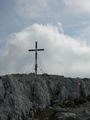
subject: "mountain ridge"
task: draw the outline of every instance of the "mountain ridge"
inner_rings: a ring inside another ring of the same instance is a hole
[[[63,76],[51,75],[45,74],[41,75],[29,74],[8,74],[10,75],[1,76],[0,81],[0,119],[3,120],[27,120],[33,116],[35,110],[37,110],[37,108],[41,109],[45,109],[46,107],[51,106],[59,102],[60,103],[64,103],[62,102],[69,100],[67,99],[71,99],[73,100],[80,97],[85,97],[89,95],[90,93],[90,79],[86,78],[83,79],[79,78],[67,78]]]

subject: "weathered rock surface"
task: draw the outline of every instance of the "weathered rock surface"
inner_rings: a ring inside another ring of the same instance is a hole
[[[69,111],[64,111],[66,112],[62,111],[59,111],[61,112],[56,112],[54,117],[58,120],[78,120],[77,115],[76,114]]]
[[[58,101],[61,102],[62,102],[68,99],[74,99],[79,97],[80,96],[88,96],[86,95],[90,94],[90,79],[71,78],[64,78],[63,76],[45,75],[41,75],[35,76],[35,74],[27,74],[29,75],[23,74],[17,74],[15,75],[11,75],[1,76],[0,79],[0,120],[27,120],[31,119],[34,115],[35,110],[39,108],[41,109],[54,103]],[[71,113],[64,113],[66,114],[62,114],[62,116],[67,116],[67,115],[75,117],[75,114]],[[62,120],[64,120],[63,118]]]

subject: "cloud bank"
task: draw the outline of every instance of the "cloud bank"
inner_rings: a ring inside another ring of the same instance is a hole
[[[36,1],[30,0],[16,0],[16,5],[17,7],[16,8],[20,16],[26,18],[24,17],[29,18],[33,19],[31,18],[37,18],[41,17],[48,16],[49,10],[49,0],[41,1],[43,0],[34,0]]]
[[[16,0],[16,10],[18,14],[22,17],[27,19],[28,18],[32,19],[36,18],[40,18],[38,19],[43,18],[48,17],[48,18],[60,16],[60,14],[62,14],[63,13],[64,15],[64,12],[68,14],[72,13],[76,13],[72,15],[76,15],[75,16],[82,13],[83,14],[90,14],[90,0],[82,0],[84,1],[80,0],[51,0],[53,1],[49,0],[44,0],[46,1],[38,0]],[[63,7],[60,6],[62,5]]]
[[[41,60],[43,64],[41,65],[40,66],[41,62],[37,61],[39,62],[39,65],[44,71],[45,72],[47,72],[51,74],[62,74],[66,76],[70,76],[77,77],[77,76],[84,77],[90,77],[90,49],[85,42],[79,39],[75,39],[67,35],[62,32],[62,28],[58,28],[61,27],[61,23],[57,26],[52,25],[48,24],[46,25],[38,24],[34,24],[26,28],[20,32],[12,34],[8,40],[4,49],[1,51],[0,52],[1,59],[0,60],[0,73],[3,74],[10,73],[31,72],[31,66],[32,68],[32,72],[34,69],[34,65],[33,67],[34,61],[34,54],[28,52],[28,49],[33,48],[34,48],[35,41],[38,41],[38,46],[39,48],[43,48],[46,50],[43,52],[38,53]],[[44,67],[45,64],[45,66],[47,71],[45,71]]]
[[[89,13],[90,15],[90,0],[82,0],[84,1],[80,0],[64,0],[64,2],[67,8],[68,8],[73,11],[70,12],[82,13],[85,12],[85,13]]]

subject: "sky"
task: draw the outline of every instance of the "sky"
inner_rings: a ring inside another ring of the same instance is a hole
[[[34,54],[28,52],[28,49],[36,47],[35,46],[35,41],[38,41],[38,46],[39,48],[43,48],[46,50],[43,52],[39,52],[38,55],[39,55],[38,62],[38,71],[39,73],[43,71],[45,73],[62,75],[70,77],[90,77],[90,39],[89,41],[90,35],[90,0],[35,0],[0,0],[0,57],[1,55],[0,62],[0,73],[1,75],[5,74],[14,73],[29,73],[34,71]]]

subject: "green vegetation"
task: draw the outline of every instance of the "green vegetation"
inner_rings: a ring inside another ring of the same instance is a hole
[[[67,100],[62,103],[58,102],[54,105],[56,106],[53,106],[53,108],[48,107],[42,110],[40,109],[39,108],[35,114],[35,118],[40,119],[38,120],[43,120],[44,118],[48,118],[48,120],[56,120],[55,115],[56,112],[54,108],[55,107],[61,106],[59,107],[64,108],[73,108],[74,109],[87,102],[90,101],[90,95],[86,96],[88,97],[80,97],[73,100]],[[80,118],[77,118],[77,120],[80,120]]]
[[[74,108],[83,104],[87,102],[88,101],[90,101],[90,95],[86,96],[88,97],[80,97],[73,100],[68,100],[64,101],[61,105],[61,103],[57,103],[57,107],[58,106],[65,108],[64,107],[68,108],[66,107]]]
[[[87,97],[87,100],[90,101],[90,93]]]
[[[39,118],[37,119],[42,120],[45,118],[48,118],[50,120],[50,119],[52,115],[55,111],[54,110],[49,108],[46,108],[42,110],[38,109],[35,115],[35,118]]]
[[[60,106],[65,107],[69,107],[74,108],[75,107],[75,103],[73,101],[67,100],[69,101],[63,102],[64,103]]]
[[[74,101],[75,105],[80,105],[86,103],[87,101],[86,97],[81,97],[74,99]]]

